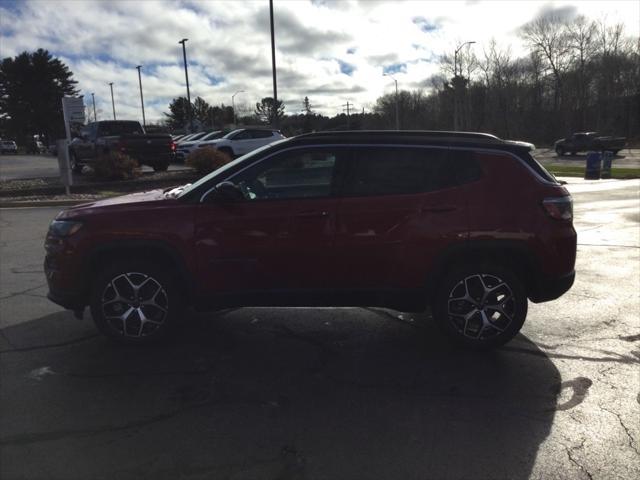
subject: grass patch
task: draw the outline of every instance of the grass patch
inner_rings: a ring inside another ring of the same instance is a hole
[[[551,173],[556,176],[579,177],[584,177],[585,170],[585,166],[561,165],[562,166],[550,165],[546,165],[545,168]],[[618,179],[631,179],[640,178],[640,168],[611,168],[611,178]]]

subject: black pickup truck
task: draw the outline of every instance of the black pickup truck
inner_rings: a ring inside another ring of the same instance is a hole
[[[80,136],[73,139],[69,146],[70,164],[74,172],[81,173],[84,165],[91,165],[100,155],[113,151],[122,152],[135,159],[141,164],[150,166],[156,171],[166,171],[169,164],[175,154],[175,144],[170,134],[147,134],[138,121],[113,120],[93,122],[82,128]]]
[[[584,151],[611,151],[614,155],[624,148],[626,143],[626,137],[599,136],[597,132],[581,132],[573,134],[569,137],[558,140],[554,143],[555,150],[558,156],[562,156],[568,153],[574,156],[577,152]]]

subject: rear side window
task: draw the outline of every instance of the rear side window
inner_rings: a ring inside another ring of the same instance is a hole
[[[355,148],[353,153],[343,189],[343,193],[348,196],[397,195],[422,193],[451,187],[477,180],[481,175],[480,166],[471,153],[463,151],[448,153],[446,149],[391,147],[379,148]]]

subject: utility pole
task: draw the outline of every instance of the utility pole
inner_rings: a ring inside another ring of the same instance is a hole
[[[141,65],[139,65],[135,67],[138,71],[139,82],[140,94],[142,111],[143,125],[143,127],[146,127],[146,123],[144,105],[143,94],[141,80]]]
[[[392,78],[395,83],[395,116],[396,130],[400,130],[399,115],[399,103],[398,88],[398,84],[397,79],[395,79],[392,75],[387,73],[383,73],[383,76],[387,76],[391,78]]]
[[[459,94],[460,84],[463,83],[463,79],[458,77],[457,60],[457,56],[459,52],[464,46],[476,43],[475,41],[468,41],[463,43],[455,50],[454,55],[454,77],[453,81],[454,91],[454,129],[456,132],[459,128]]]
[[[273,0],[269,0],[270,16],[271,43],[272,57],[272,65],[273,85],[273,89],[274,107],[276,111],[274,118],[275,127],[278,126],[277,105],[278,107],[277,90],[276,70],[275,49],[274,24],[273,5]]]
[[[237,118],[235,106],[234,98],[237,94],[241,93],[245,93],[244,92],[243,90],[235,92],[232,96],[232,106],[234,118],[234,126],[238,125],[237,124]]]
[[[113,114],[113,119],[116,120],[116,116],[114,99],[113,88],[113,82],[110,82],[109,85],[110,85],[111,93],[112,104]]]
[[[182,40],[177,43],[182,44],[183,50],[183,54],[185,74],[187,93],[187,98],[188,102],[187,107],[187,112],[190,129],[191,134],[193,131],[193,122],[191,105],[190,98],[190,92],[189,85],[188,72],[186,52],[186,43],[188,40],[187,38],[183,38]]]
[[[93,106],[94,118],[94,122],[97,122],[96,108],[95,103],[95,94],[93,93],[91,93]]]
[[[347,103],[342,105],[342,107],[346,107],[347,119],[347,129],[351,128],[350,127],[350,110],[353,106],[353,104],[348,101],[347,102]]]

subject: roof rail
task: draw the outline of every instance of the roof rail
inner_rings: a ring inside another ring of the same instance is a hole
[[[322,131],[298,135],[297,138],[329,137],[344,137],[358,135],[389,136],[428,137],[452,137],[483,140],[501,140],[493,135],[485,133],[471,132],[445,131],[427,130],[350,130],[344,131]]]

